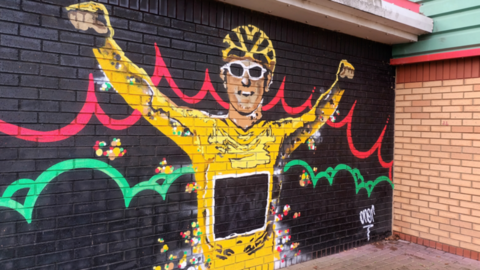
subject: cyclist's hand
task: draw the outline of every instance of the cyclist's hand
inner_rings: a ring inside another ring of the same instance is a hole
[[[99,34],[108,34],[111,36],[113,35],[113,31],[109,23],[108,12],[103,4],[96,3],[92,2],[83,3],[72,5],[66,8],[68,12],[68,17],[70,21],[76,29],[83,31],[87,31],[88,29],[92,29]],[[98,19],[101,17],[103,19]]]
[[[340,71],[339,76],[342,78],[354,79],[354,67],[348,61],[344,60],[343,59],[340,63],[339,69]]]

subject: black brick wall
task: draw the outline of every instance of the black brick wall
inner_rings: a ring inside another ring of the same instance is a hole
[[[338,108],[337,122],[342,121],[356,101],[351,129],[355,149],[366,152],[374,145],[389,119],[380,153],[386,162],[393,160],[394,69],[388,65],[392,47],[213,1],[197,0],[99,0],[109,11],[117,43],[131,60],[152,75],[154,70],[156,42],[171,74],[180,88],[189,96],[195,95],[201,87],[208,68],[214,86],[223,100],[228,100],[218,74],[223,38],[228,31],[238,26],[252,24],[266,32],[275,47],[278,61],[273,82],[263,104],[271,102],[285,77],[285,99],[289,106],[296,107],[302,105],[316,86],[314,100],[319,97],[319,89],[328,89],[333,82],[339,61],[346,58],[355,68],[355,78],[345,87],[346,92]],[[122,194],[115,182],[99,171],[88,169],[75,169],[59,175],[45,187],[35,204],[31,224],[14,209],[0,207],[0,269],[148,269],[169,262],[167,254],[159,252],[163,245],[156,240],[163,237],[172,250],[187,250],[180,235],[197,217],[197,195],[185,193],[185,185],[195,180],[192,175],[181,176],[170,188],[164,201],[159,194],[147,190],[138,194],[126,209]],[[72,123],[84,105],[89,83],[89,74],[94,72],[98,65],[91,48],[103,42],[103,37],[91,32],[79,33],[69,21],[64,7],[79,2],[75,0],[1,0],[0,6],[0,131],[11,130],[4,122],[24,128],[45,132],[60,129]],[[113,130],[106,127],[93,115],[87,125],[76,134],[55,142],[30,141],[0,132],[0,196],[14,182],[20,179],[36,179],[49,168],[63,161],[84,158],[101,160],[116,168],[128,181],[131,186],[149,179],[164,158],[177,169],[191,165],[189,157],[172,141],[143,119],[128,129]],[[343,172],[337,174],[331,187],[325,179],[319,181],[316,187],[300,187],[298,180],[302,167],[294,167],[283,175],[282,189],[275,191],[280,199],[279,208],[290,204],[292,212],[278,227],[291,229],[291,243],[297,242],[302,255],[295,258],[291,252],[283,263],[277,258],[276,267],[324,256],[367,243],[366,231],[359,220],[359,211],[376,206],[375,225],[371,230],[371,241],[391,235],[392,187],[386,182],[378,183],[369,198],[364,188],[357,193],[351,174]],[[358,169],[366,181],[389,175],[389,169],[381,167],[376,153],[365,159],[356,158],[350,150],[346,133],[347,127],[335,128],[325,126],[321,129],[322,141],[317,143],[317,151],[309,151],[306,144],[301,145],[286,161],[300,159],[322,172],[341,163]],[[96,91],[96,95],[101,108],[114,119],[124,119],[134,112],[117,93]],[[158,88],[178,104],[218,114],[227,114],[209,93],[199,104],[190,105],[179,99],[163,79]],[[110,142],[114,138],[120,138],[127,154],[112,161],[105,157],[96,157],[93,147],[96,141]],[[264,119],[273,120],[290,116],[280,103],[264,114]],[[11,198],[20,203],[26,200],[28,189],[20,189]],[[301,218],[292,219],[293,212],[302,212]]]

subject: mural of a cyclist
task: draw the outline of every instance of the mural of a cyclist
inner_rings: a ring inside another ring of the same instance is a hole
[[[198,187],[198,226],[202,234],[200,248],[196,251],[211,260],[204,264],[210,269],[222,269],[227,265],[236,269],[235,264],[258,258],[272,270],[275,257],[275,232],[272,208],[276,204],[272,194],[274,169],[279,160],[288,155],[317,132],[334,113],[343,94],[342,81],[352,79],[354,75],[354,67],[346,60],[340,61],[334,84],[318,98],[311,109],[301,116],[271,121],[262,120],[262,107],[264,95],[268,91],[274,75],[277,59],[273,44],[265,32],[252,25],[239,26],[226,35],[223,42],[222,56],[224,63],[219,69],[218,73],[228,94],[230,108],[227,115],[217,116],[195,109],[177,106],[173,101],[159,91],[145,71],[129,60],[115,41],[114,30],[111,26],[106,8],[101,4],[90,2],[68,6],[70,20],[79,31],[93,31],[106,36],[104,45],[93,50],[103,74],[94,78],[99,85],[107,80],[131,107],[140,111],[146,120],[172,140],[187,153],[196,169],[195,177]],[[171,135],[173,126],[183,133]]]

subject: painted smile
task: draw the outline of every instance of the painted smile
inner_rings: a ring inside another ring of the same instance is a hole
[[[253,96],[254,94],[254,93],[252,90],[251,92],[241,91],[239,90],[237,93],[237,95],[240,95],[246,97]]]
[[[235,93],[236,98],[238,103],[238,107],[244,110],[248,110],[252,109],[255,105],[255,102],[257,98],[256,96],[256,92],[254,91],[247,91],[237,90]]]

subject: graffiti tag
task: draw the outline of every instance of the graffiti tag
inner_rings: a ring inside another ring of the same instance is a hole
[[[370,239],[370,228],[371,228],[375,225],[371,224],[374,222],[375,208],[375,207],[376,206],[372,205],[371,209],[366,209],[360,212],[359,216],[361,223],[366,226],[364,226],[362,227],[367,229],[367,236],[368,242]]]

